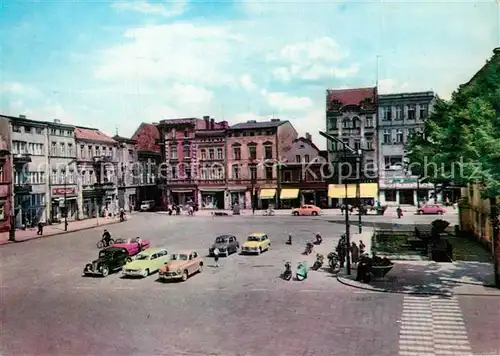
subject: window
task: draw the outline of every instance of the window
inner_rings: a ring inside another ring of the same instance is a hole
[[[403,130],[402,129],[398,129],[396,132],[396,143],[402,143],[404,140]]]
[[[175,145],[170,147],[171,151],[170,152],[171,156],[170,154],[171,159],[177,159],[178,157],[177,146]]]
[[[33,132],[32,128],[33,130],[33,128],[29,126],[25,126],[25,133],[28,134],[32,134]]]
[[[13,153],[18,154],[23,154],[28,153],[27,150],[27,143],[23,141],[13,141]]]
[[[310,162],[310,156],[306,154],[305,157],[304,155],[305,161],[306,163]]]
[[[226,178],[224,176],[224,171],[222,167],[220,166],[216,168],[216,179],[220,179],[219,180]]]
[[[66,154],[65,143],[60,143],[60,155],[62,156],[66,156]]]
[[[268,179],[273,179],[273,168],[271,167],[266,167],[265,170],[265,178]]]
[[[331,151],[337,151],[337,143],[336,141],[332,141],[331,144]]]
[[[346,120],[345,118],[342,122],[342,128],[347,129],[345,128],[350,128],[351,126],[350,120],[346,118]]]
[[[56,170],[52,170],[51,181],[52,184],[57,184],[57,180],[58,176],[57,177],[57,172]]]
[[[387,107],[383,107],[383,119],[386,120],[392,120],[392,107],[390,106],[385,106]]]
[[[356,116],[353,120],[353,128],[358,129],[359,129],[361,125],[360,124],[360,119],[357,117]]]
[[[190,146],[186,144],[186,145],[183,146],[183,157],[186,158],[190,158]]]
[[[416,131],[415,132],[415,128],[409,128],[407,131],[407,137],[410,137],[414,135]]]
[[[65,170],[61,170],[59,177],[59,184],[64,184],[66,177],[66,172]]]
[[[68,155],[69,157],[73,157],[73,146],[72,144],[68,144]]]
[[[366,115],[366,127],[373,127],[373,119],[372,115],[368,115],[367,117]]]
[[[398,120],[402,120],[403,118],[403,107],[401,106],[397,106],[396,108],[396,112],[395,119]]]
[[[301,161],[301,156],[300,155],[296,155],[295,158],[296,163],[300,163]]]
[[[109,157],[113,157],[113,148],[111,147],[109,147],[108,150]]]
[[[373,159],[367,159],[366,162],[366,171],[374,172],[373,171],[375,170],[375,166],[374,161]]]
[[[265,159],[272,159],[273,155],[273,153],[272,146],[268,145],[267,145],[264,147],[265,151]]]
[[[96,146],[95,149],[96,156],[100,156],[100,147]]]
[[[253,165],[249,167],[249,175],[251,180],[256,180],[257,178],[257,167]]]
[[[369,140],[367,140],[366,143],[366,149],[369,150],[373,150],[373,141]]]
[[[5,209],[4,204],[1,204],[0,207],[0,220],[5,220]]]
[[[91,145],[88,145],[88,157],[91,158],[92,158],[93,154],[93,150]]]
[[[52,135],[57,135],[57,130],[53,128],[51,128],[50,133]]]
[[[203,149],[200,151],[201,159],[204,160],[207,158],[206,151],[207,150]]]
[[[342,141],[344,144],[345,145],[349,146],[350,145],[350,141],[349,138],[343,138]],[[345,150],[345,147],[342,147],[343,150]]]
[[[240,179],[240,167],[237,165],[233,165],[232,168],[232,178],[235,179]]]
[[[84,158],[86,156],[85,153],[85,147],[84,145],[80,145],[80,158]]]
[[[401,156],[386,156],[384,157],[385,169],[388,170],[394,170],[401,169],[401,168],[403,164],[403,157]]]
[[[249,152],[249,158],[252,159],[256,159],[257,157],[256,146],[254,145],[250,145],[252,146],[248,146]]]
[[[51,145],[51,155],[53,156],[57,156],[57,146],[56,142],[52,142]]]
[[[184,138],[188,138],[189,137],[189,133],[188,130],[185,130],[184,133]]]
[[[222,160],[223,158],[223,149],[221,148],[217,148],[217,158],[218,160]]]
[[[36,128],[36,134],[43,134],[43,128]]]
[[[69,172],[68,179],[68,184],[72,184],[76,183],[74,181],[74,170],[70,170]]]
[[[290,171],[287,171],[283,172],[283,181],[286,182],[291,182],[292,180],[292,175]]]
[[[354,149],[357,150],[361,149],[361,143],[359,139],[355,139],[354,142]]]
[[[386,144],[391,144],[391,131],[389,130],[384,130],[383,137],[383,143]]]
[[[421,119],[425,119],[427,117],[428,113],[428,105],[426,104],[420,104],[419,107],[419,118]]]
[[[21,127],[18,125],[12,125],[12,129],[14,133],[15,132],[20,133],[21,131]]]
[[[337,129],[337,120],[334,116],[333,118],[330,118],[329,121],[330,125],[330,129]]]
[[[212,149],[209,149],[209,158],[210,160],[214,160],[215,156],[214,158],[214,149],[210,148]]]
[[[173,179],[177,179],[178,175],[177,177],[177,168],[175,167],[171,167],[171,178]]]
[[[416,118],[416,106],[415,104],[411,104],[409,105],[408,106],[408,120],[415,120]]]
[[[239,147],[234,147],[233,150],[233,159],[236,160],[241,160],[241,148]]]
[[[186,179],[190,179],[192,178],[191,171],[191,167],[187,166],[186,168],[185,166],[185,177]],[[151,183],[153,183],[152,181]]]

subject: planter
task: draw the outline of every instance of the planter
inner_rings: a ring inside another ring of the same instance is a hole
[[[394,266],[393,263],[392,265],[386,266],[373,266],[371,267],[371,271],[372,275],[376,278],[381,278],[385,277]]]

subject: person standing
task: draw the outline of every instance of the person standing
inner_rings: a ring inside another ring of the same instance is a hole
[[[364,254],[365,252],[366,246],[362,240],[359,240],[359,252],[360,256]]]
[[[358,264],[360,255],[359,254],[359,249],[355,242],[352,242],[351,245],[351,259],[354,266],[358,266],[356,265]]]
[[[220,251],[219,250],[216,246],[215,249],[213,251],[215,266],[216,267],[218,268],[219,267],[218,263]]]

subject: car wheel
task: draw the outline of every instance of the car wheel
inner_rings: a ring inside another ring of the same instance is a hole
[[[417,213],[418,215],[422,215],[423,213],[422,209],[421,211],[420,209]]]
[[[442,211],[438,211],[438,215],[443,215],[443,212]]]
[[[147,277],[148,276],[150,272],[149,273],[149,269],[147,269],[143,271],[142,275],[143,277]]]
[[[128,257],[126,260],[126,263],[128,263],[132,262],[132,258]]]
[[[259,256],[262,252],[262,248],[260,247],[259,247],[258,254]]]
[[[104,245],[103,241],[98,241],[97,243],[97,247],[98,249],[102,249],[104,246]]]
[[[103,266],[102,271],[102,275],[103,277],[107,277],[109,274],[109,268],[107,266]]]
[[[200,274],[203,270],[203,264],[202,261],[199,265],[198,273],[199,272]]]
[[[317,212],[313,211],[312,214],[312,216],[316,216],[319,214]]]
[[[188,278],[188,274],[187,270],[184,270],[182,276],[182,281],[185,282]]]
[[[296,211],[294,212],[293,213],[294,216],[299,216],[299,212]]]

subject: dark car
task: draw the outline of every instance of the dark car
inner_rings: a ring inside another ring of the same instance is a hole
[[[112,271],[118,270],[127,263],[133,261],[125,248],[110,247],[100,251],[99,254],[98,259],[94,260],[93,262],[86,265],[83,271],[85,275],[101,275],[105,277]]]
[[[216,238],[214,243],[209,248],[209,255],[213,257],[213,252],[216,247],[219,251],[221,256],[228,256],[232,253],[237,253],[240,246],[235,236],[229,235],[221,235]]]

